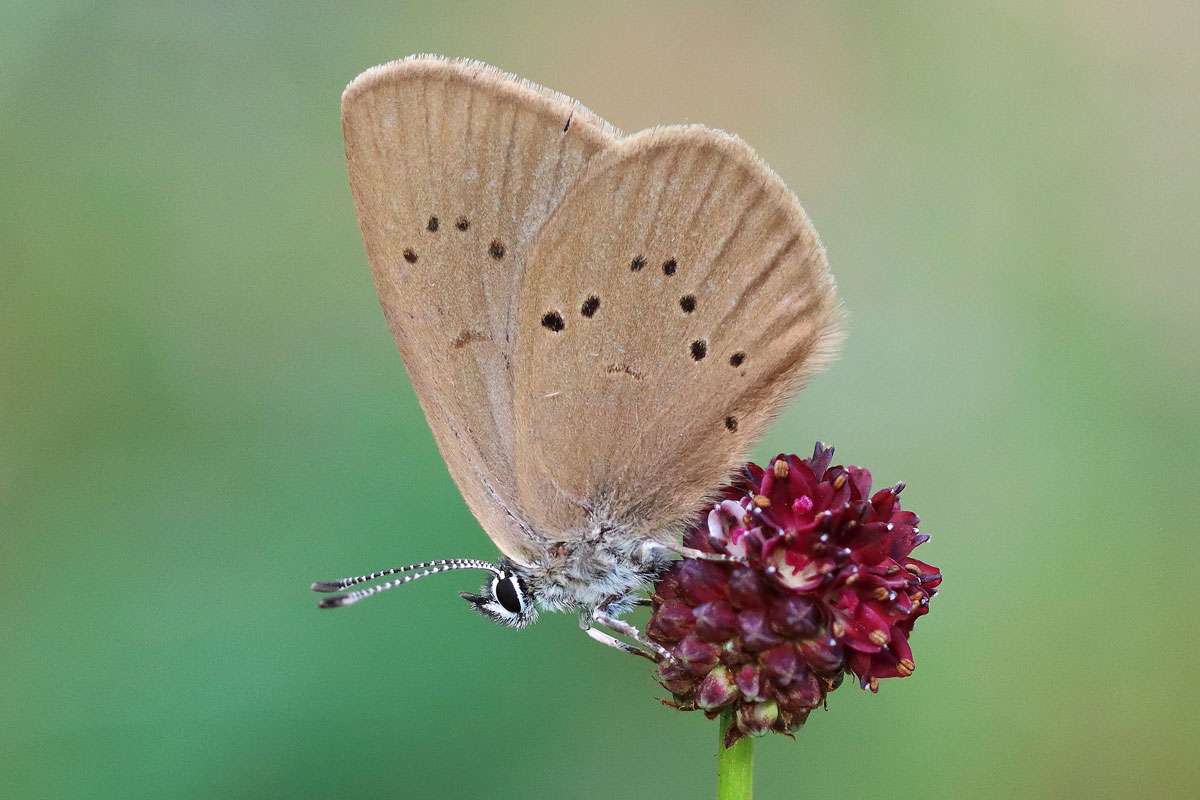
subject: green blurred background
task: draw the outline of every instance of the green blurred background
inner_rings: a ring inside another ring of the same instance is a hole
[[[913,636],[918,672],[872,696],[844,687],[798,736],[759,744],[759,797],[1194,797],[1200,794],[1196,625],[1198,392],[1200,15],[1195,4],[992,3],[705,5],[475,3],[213,4],[8,2],[0,13],[0,794],[13,798],[416,797],[561,798],[706,797],[712,792],[715,723],[665,709],[646,667],[585,640],[572,618],[557,615],[518,635],[469,614],[454,592],[475,587],[473,575],[434,579],[344,613],[317,613],[307,582],[409,560],[495,553],[450,483],[377,307],[345,179],[338,113],[339,90],[364,67],[422,50],[480,58],[575,96],[627,131],[664,122],[700,121],[742,134],[796,190],[823,234],[852,320],[845,356],[798,398],[757,453],[808,449],[819,436],[887,482],[902,478],[932,540],[919,554],[945,569],[945,590]]]

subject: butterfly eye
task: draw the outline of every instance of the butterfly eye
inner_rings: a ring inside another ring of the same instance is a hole
[[[514,614],[521,614],[525,608],[523,593],[516,576],[510,576],[499,578],[493,583],[492,590],[495,600],[508,612]]]
[[[468,602],[474,611],[499,624],[518,629],[523,628],[533,623],[538,618],[538,611],[525,579],[506,562],[496,565],[486,565],[492,577],[481,588],[479,594],[460,593],[461,597]]]

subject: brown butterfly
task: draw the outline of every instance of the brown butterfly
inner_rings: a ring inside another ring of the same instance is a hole
[[[653,658],[663,654],[620,617],[673,555],[700,556],[681,545],[681,533],[726,481],[785,400],[832,357],[839,342],[840,307],[822,246],[797,199],[745,143],[730,134],[700,126],[662,126],[627,136],[570,98],[476,62],[419,55],[367,70],[347,87],[341,104],[350,183],[380,302],[446,465],[471,509],[503,556],[498,562],[458,559],[422,563],[314,585],[316,591],[338,591],[395,574],[390,581],[327,598],[322,607],[343,606],[436,572],[470,568],[492,573],[479,595],[462,595],[488,618],[518,628],[533,622],[539,609],[577,612],[588,635],[606,644]],[[636,640],[639,648],[597,629],[597,624]]]

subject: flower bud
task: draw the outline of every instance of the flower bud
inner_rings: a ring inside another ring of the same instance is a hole
[[[759,736],[771,729],[779,715],[778,706],[773,700],[759,703],[739,705],[737,712],[737,726],[742,733],[752,736]]]
[[[660,683],[669,691],[678,697],[688,696],[692,693],[695,685],[696,678],[688,669],[686,664],[681,660],[677,659],[666,664],[660,665],[658,677]]]
[[[813,671],[822,674],[831,674],[840,671],[844,665],[843,649],[835,639],[817,636],[813,638],[801,641],[798,646],[801,656]]]
[[[686,600],[694,605],[724,598],[725,593],[725,573],[719,563],[695,559],[683,559],[677,568],[677,576],[680,588]]]
[[[716,645],[704,641],[693,635],[689,635],[680,641],[675,650],[675,656],[682,661],[686,669],[696,675],[703,675],[718,663],[719,649]]]
[[[777,646],[763,652],[759,656],[759,661],[762,666],[762,670],[776,687],[785,687],[790,683],[800,663],[794,645],[789,642]]]
[[[746,650],[753,651],[765,650],[778,644],[783,639],[770,629],[765,612],[760,609],[748,609],[738,613],[738,627],[743,646]]]
[[[736,672],[735,681],[743,699],[748,702],[752,702],[763,699],[761,692],[762,687],[760,669],[753,663],[741,666]]]
[[[815,603],[806,597],[788,594],[775,597],[770,601],[769,622],[772,629],[783,636],[791,638],[802,638],[811,636],[817,631],[818,617]]]
[[[657,641],[668,642],[677,642],[690,632],[694,623],[694,615],[691,607],[681,600],[668,600],[662,604],[653,616],[649,625],[649,635]]]
[[[765,603],[766,596],[764,583],[757,570],[747,565],[737,565],[731,569],[728,580],[728,593],[730,602],[738,609],[760,608]]]
[[[729,670],[722,666],[717,666],[702,679],[696,691],[696,705],[704,711],[714,711],[734,701],[738,697],[739,691],[732,675]]]
[[[782,708],[795,715],[806,715],[810,711],[820,705],[824,698],[824,694],[820,680],[810,672],[804,671],[797,674],[789,686],[779,694],[779,701]]]
[[[695,634],[707,641],[717,643],[723,642],[733,636],[738,630],[738,618],[729,603],[723,600],[719,600],[702,604],[695,609]]]

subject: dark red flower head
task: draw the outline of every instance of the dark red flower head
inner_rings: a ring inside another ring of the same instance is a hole
[[[865,468],[830,466],[833,449],[818,442],[811,459],[780,454],[765,468],[748,464],[740,481],[723,491],[723,498],[684,539],[689,547],[744,559],[742,564],[692,559],[677,560],[656,585],[648,635],[676,657],[660,666],[659,677],[681,710],[701,709],[712,718],[728,708],[736,714],[725,744],[770,730],[791,734],[849,671],[857,676],[861,685],[877,692],[879,678],[909,676],[916,666],[907,640],[917,618],[925,614],[942,578],[939,570],[909,556],[928,537],[918,531],[919,517],[900,507],[901,484],[871,493],[871,475]]]

